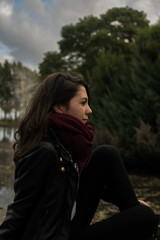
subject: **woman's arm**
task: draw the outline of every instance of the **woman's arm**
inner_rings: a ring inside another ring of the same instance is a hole
[[[7,210],[6,217],[4,221],[0,227],[0,240],[17,240],[21,232],[23,232],[25,226],[40,197],[41,197],[43,193],[43,189],[47,183],[47,181],[50,171],[56,170],[56,154],[44,148],[39,148],[30,154],[29,154],[21,160],[19,162],[16,167],[15,176],[14,188],[15,192],[15,197],[13,203],[9,205]]]

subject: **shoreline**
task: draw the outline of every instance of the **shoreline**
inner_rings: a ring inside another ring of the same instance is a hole
[[[0,120],[0,127],[16,128],[17,128],[18,125],[20,120],[18,119],[16,120]]]

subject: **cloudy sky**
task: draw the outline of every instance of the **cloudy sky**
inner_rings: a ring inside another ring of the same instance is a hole
[[[25,65],[33,69],[37,69],[39,64],[43,59],[44,52],[58,50],[57,40],[60,40],[60,33],[62,26],[72,23],[76,23],[78,19],[92,14],[98,16],[104,13],[109,9],[113,7],[123,7],[128,6],[138,10],[144,11],[152,25],[156,22],[160,16],[160,0],[0,0],[0,61],[3,62],[5,58],[10,61],[20,61]]]

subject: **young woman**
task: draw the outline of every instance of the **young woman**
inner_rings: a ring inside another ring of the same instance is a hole
[[[113,146],[107,145],[100,146],[92,152],[92,142],[94,135],[92,127],[90,126],[88,118],[92,111],[89,104],[90,98],[88,86],[80,74],[72,75],[66,73],[55,73],[48,76],[39,87],[31,101],[16,133],[14,148],[15,148],[14,160],[16,165],[14,189],[15,189],[15,197],[13,203],[8,206],[6,217],[0,228],[0,240],[90,240],[115,240],[119,239],[128,240],[148,240],[152,238],[156,225],[156,220],[154,212],[143,202],[138,201],[129,180],[122,160],[118,152]],[[119,213],[109,218],[94,224],[90,224],[98,205],[100,199],[111,202],[119,207],[120,211]]]

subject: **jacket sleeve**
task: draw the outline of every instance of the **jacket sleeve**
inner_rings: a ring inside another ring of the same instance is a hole
[[[8,205],[6,216],[4,221],[0,227],[0,240],[13,240],[18,239],[19,233],[24,227],[38,200],[41,196],[43,192],[43,189],[47,183],[48,176],[49,176],[51,171],[56,174],[57,169],[56,152],[50,151],[47,149],[40,147],[38,149],[28,155],[18,162],[15,172],[15,178],[14,187],[15,195],[14,200],[12,204]]]

